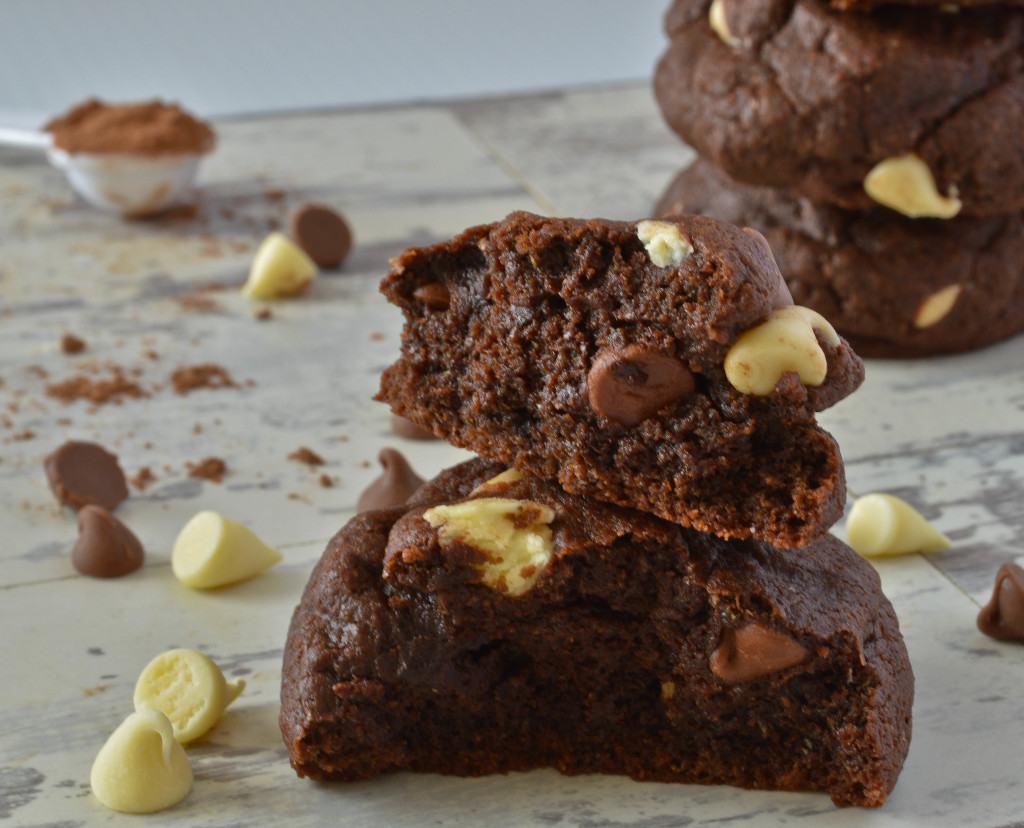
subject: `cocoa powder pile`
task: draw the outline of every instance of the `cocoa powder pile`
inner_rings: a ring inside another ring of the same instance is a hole
[[[46,125],[43,129],[52,134],[55,146],[69,153],[131,153],[149,156],[201,153],[211,152],[215,143],[215,134],[208,124],[198,120],[175,104],[168,104],[159,100],[125,104],[108,104],[96,99],[90,99],[78,105]]]

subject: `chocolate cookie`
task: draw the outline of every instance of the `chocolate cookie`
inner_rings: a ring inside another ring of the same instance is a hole
[[[497,224],[472,228],[447,243],[407,250],[396,260],[381,289],[406,315],[401,358],[383,374],[379,398],[407,417],[454,444],[539,477],[558,480],[567,491],[595,496],[725,537],[755,536],[784,547],[808,544],[838,519],[846,497],[841,457],[833,439],[816,425],[815,414],[853,391],[863,378],[863,364],[824,320],[788,303],[788,294],[764,239],[712,219],[692,217],[665,222],[550,219],[516,212]]]
[[[784,551],[756,541],[724,541],[633,510],[565,493],[554,483],[527,478],[487,484],[503,466],[474,460],[443,473],[420,490],[406,507],[357,515],[330,543],[313,573],[291,623],[284,655],[280,723],[292,764],[300,776],[351,781],[400,770],[472,776],[550,766],[564,773],[628,774],[636,779],[774,789],[828,791],[837,805],[880,806],[897,780],[910,740],[913,676],[895,616],[871,565],[829,534],[801,551]],[[503,543],[500,556],[489,543],[497,536]]]
[[[657,214],[698,213],[756,228],[766,236],[796,301],[821,313],[848,339],[860,355],[876,357],[914,357],[976,349],[1024,331],[1024,212],[992,217],[958,217],[948,220],[902,218],[887,210],[850,211],[816,204],[774,188],[743,186],[702,159],[675,177],[656,206]]]
[[[962,9],[956,14],[940,8],[882,6],[869,15],[834,11],[822,0],[693,0],[676,0],[665,20],[671,42],[654,77],[656,98],[669,125],[689,144],[737,180],[745,183],[788,188],[813,200],[863,210],[881,203],[912,216],[991,215],[1024,210],[1024,157],[1020,143],[1024,130],[1024,10],[1001,5]]]

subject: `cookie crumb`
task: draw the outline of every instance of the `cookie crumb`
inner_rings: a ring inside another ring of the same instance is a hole
[[[63,353],[68,354],[76,354],[82,352],[86,347],[86,342],[73,334],[67,333],[62,336],[60,342],[60,346]]]
[[[307,447],[303,446],[288,455],[288,459],[294,460],[308,464],[312,466],[319,465],[324,465],[324,459]]]
[[[128,478],[130,484],[135,488],[143,492],[156,478],[152,471],[147,465],[138,470],[136,474]]]
[[[221,366],[211,363],[189,366],[184,366],[173,371],[170,377],[175,393],[186,394],[193,390],[201,388],[217,389],[238,387],[227,371]]]
[[[318,481],[321,486],[325,488],[329,488],[334,486],[335,480],[329,475],[324,473],[319,476]]]
[[[194,478],[198,478],[208,480],[215,483],[221,483],[223,475],[226,473],[227,467],[226,463],[223,459],[215,457],[207,457],[197,463],[187,462],[188,476]]]

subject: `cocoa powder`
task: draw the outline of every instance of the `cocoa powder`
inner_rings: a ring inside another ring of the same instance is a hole
[[[151,156],[202,153],[210,152],[215,144],[215,134],[208,124],[198,120],[175,104],[168,104],[159,100],[125,104],[108,104],[96,99],[90,99],[74,107],[70,111],[48,123],[43,129],[52,134],[55,146],[69,153],[130,153]]]

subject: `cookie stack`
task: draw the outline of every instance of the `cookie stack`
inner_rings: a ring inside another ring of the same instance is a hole
[[[667,123],[703,158],[673,181],[656,208],[659,215],[699,212],[760,229],[769,240],[796,301],[824,314],[863,356],[902,357],[969,351],[1024,330],[1024,181],[1024,10],[1015,4],[987,4],[982,0],[911,0],[895,5],[853,0],[675,0],[664,21],[671,42],[655,75],[655,94]]]
[[[827,532],[845,502],[844,470],[835,440],[816,424],[815,414],[854,391],[863,378],[863,363],[822,316],[793,304],[765,241],[758,233],[699,216],[636,222],[553,219],[518,213],[431,247],[407,250],[395,260],[381,290],[405,313],[401,358],[383,373],[380,396],[399,414],[481,457],[444,472],[398,508],[361,513],[332,540],[314,572],[290,627],[283,667],[281,725],[292,764],[303,777],[357,779],[401,769],[468,776],[552,766],[566,773],[613,773],[660,781],[729,784],[752,788],[827,791],[837,804],[879,806],[895,783],[909,744],[913,677],[895,617],[872,567]]]

